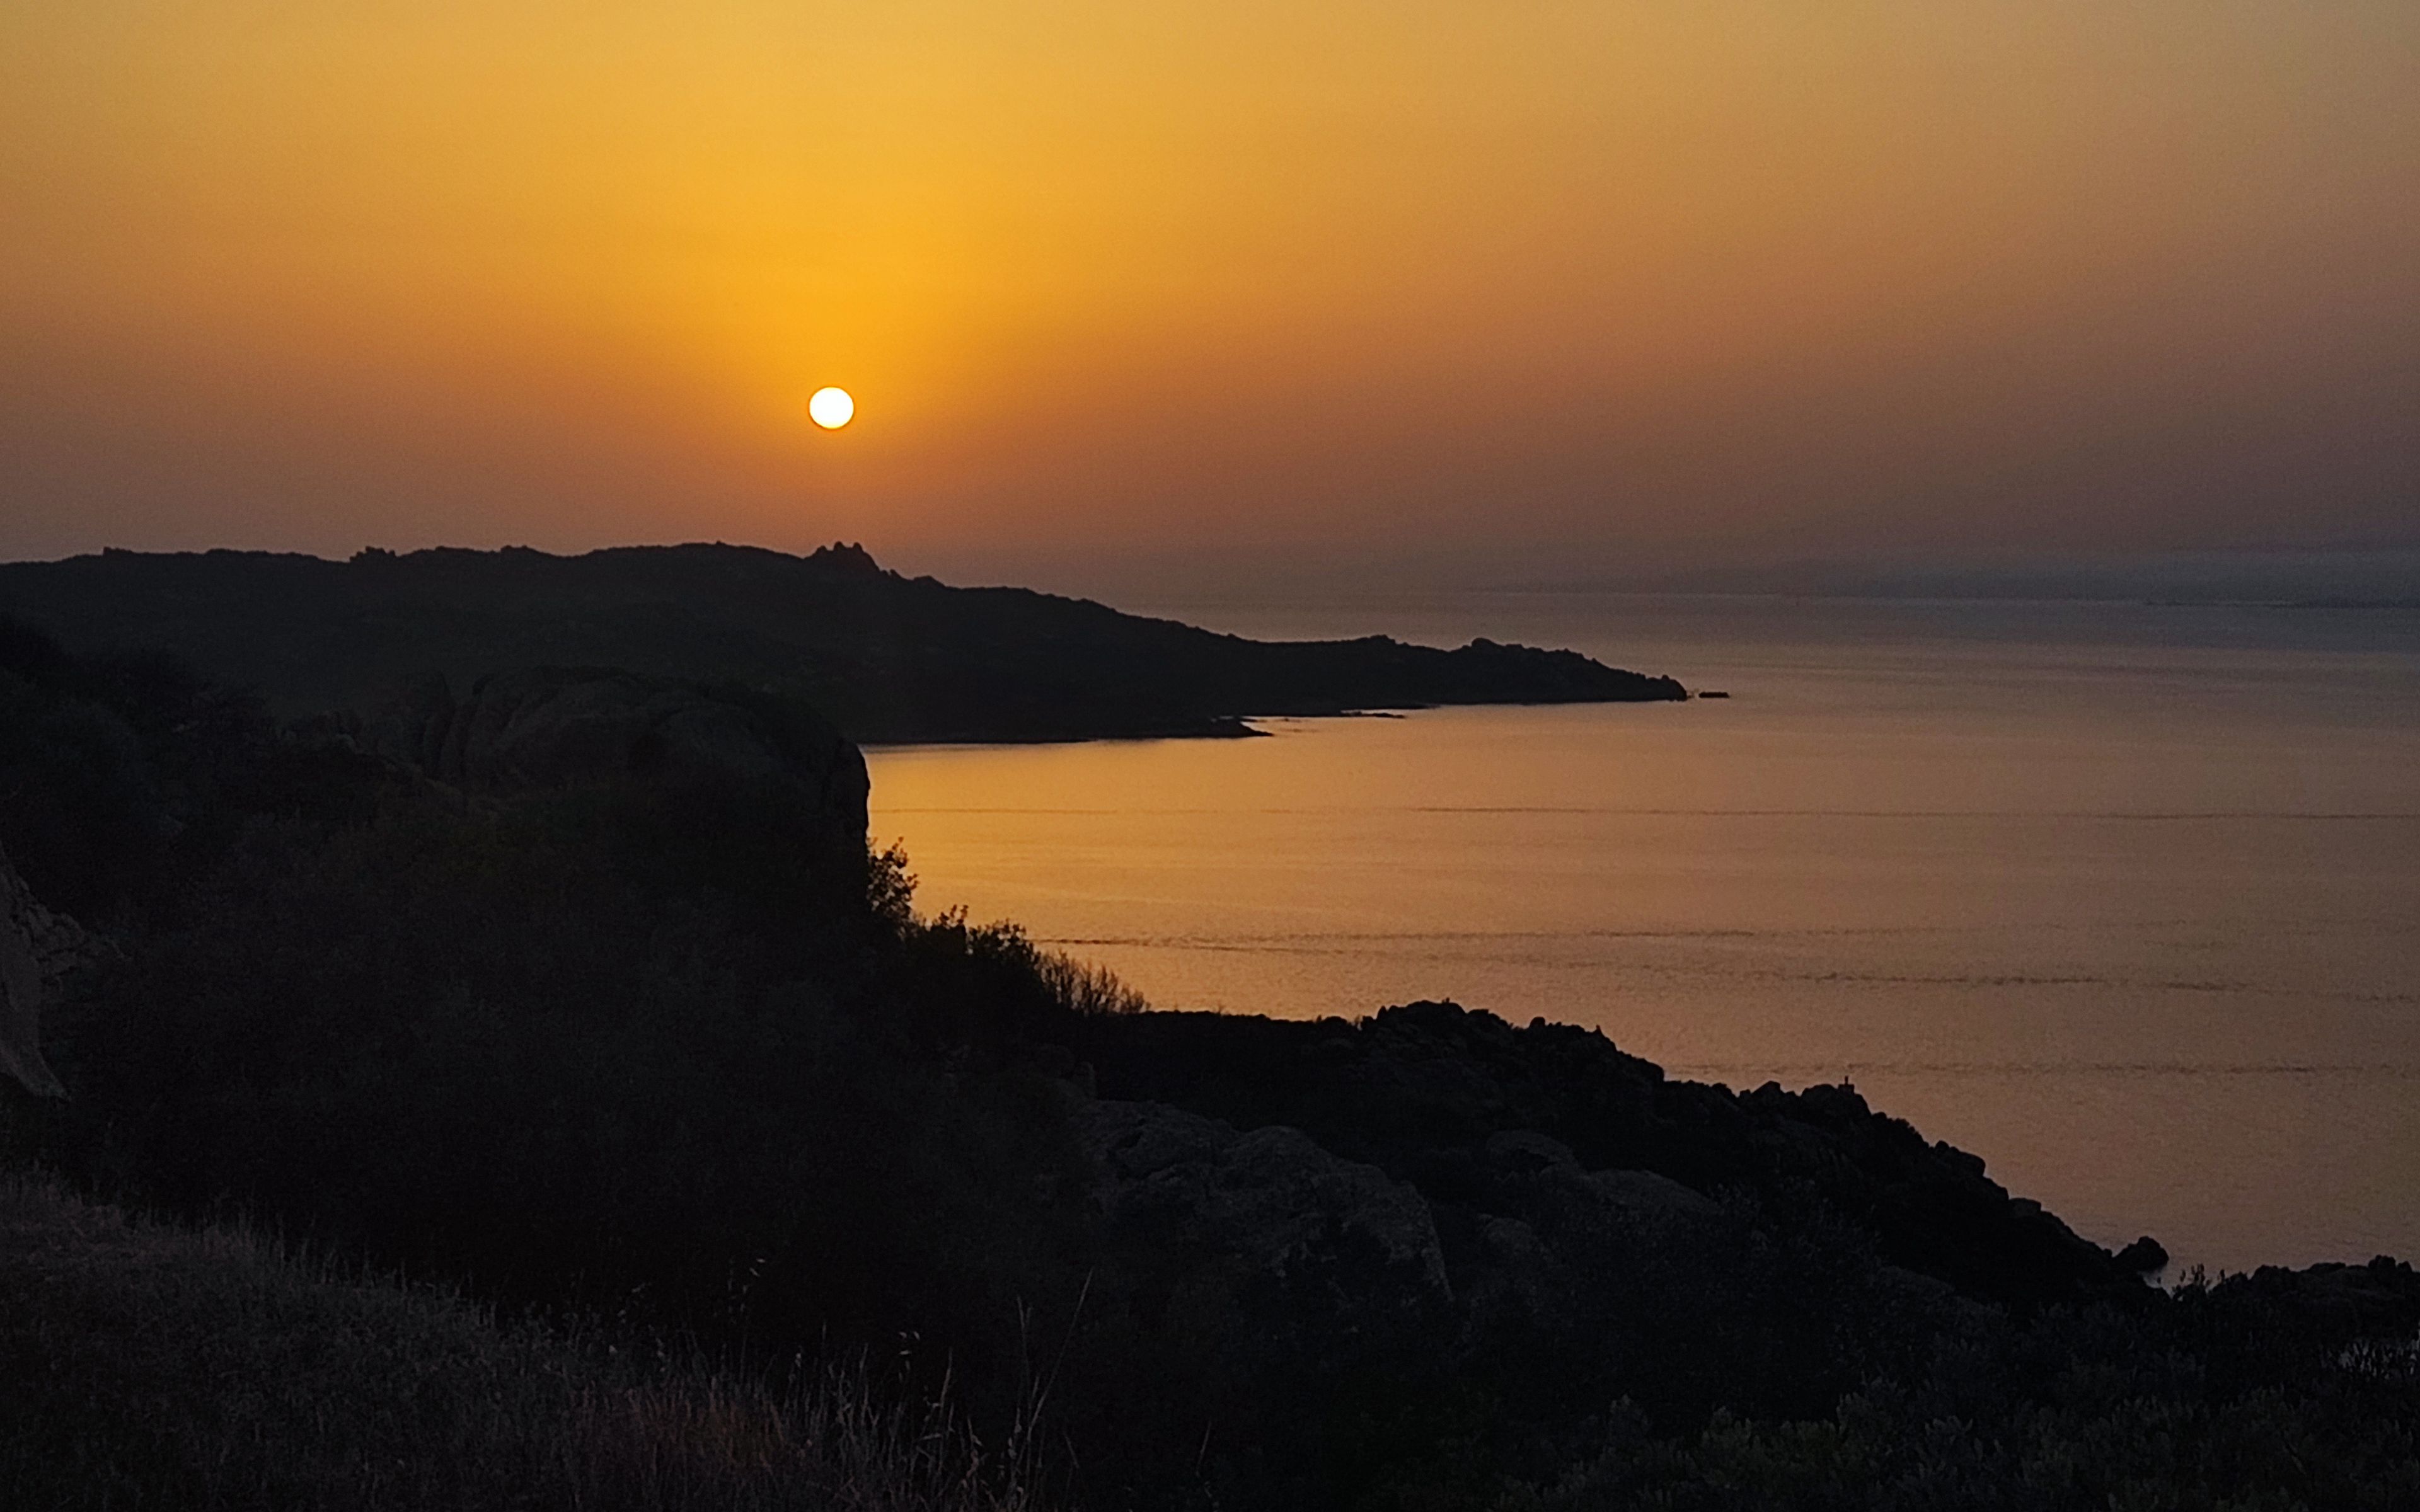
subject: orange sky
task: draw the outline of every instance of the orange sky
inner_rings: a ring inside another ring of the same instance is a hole
[[[512,0],[9,0],[0,7],[0,557],[222,544],[302,548],[727,538],[793,548],[847,536],[910,568],[1075,581],[1143,558],[1330,563],[1342,574],[1404,561],[1484,578],[1879,552],[1939,556],[2420,540],[2420,8],[2404,1],[2068,0],[1224,0],[1224,4]],[[856,393],[858,423],[817,433],[802,402],[827,382]]]

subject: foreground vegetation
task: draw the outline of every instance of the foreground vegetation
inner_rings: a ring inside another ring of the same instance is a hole
[[[198,1232],[132,1222],[39,1180],[0,1178],[0,1504],[26,1508],[203,1509],[278,1507],[344,1509],[570,1508],[752,1512],[1019,1512],[1035,1504],[1013,1454],[989,1458],[947,1408],[889,1404],[862,1372],[802,1371],[783,1386],[646,1352],[567,1342],[535,1325],[509,1327],[458,1295],[304,1259],[253,1233],[220,1225]]]
[[[903,856],[871,854],[825,783],[667,781],[640,773],[503,792],[450,789],[325,727],[296,729],[158,656],[74,657],[0,621],[0,841],[38,897],[82,918],[99,941],[45,1029],[70,1101],[0,1103],[13,1159],[59,1173],[0,1194],[0,1493],[20,1505],[969,1506],[1033,1501],[1109,1508],[2317,1508],[2420,1505],[2420,1280],[2396,1263],[2242,1277],[2166,1293],[1844,1088],[1734,1093],[1673,1081],[1592,1035],[1423,1004],[1316,1025],[1146,1012],[1114,980],[1049,956],[1013,929],[915,916]],[[223,1226],[234,1214],[328,1257],[309,1264]],[[825,1370],[830,1360],[880,1360],[879,1391]],[[456,1287],[467,1300],[366,1278],[399,1273]],[[93,1198],[172,1220],[129,1227]]]
[[[256,1233],[222,1225],[197,1231],[131,1222],[40,1179],[0,1178],[0,1505],[69,1509],[719,1509],[722,1512],[1020,1512],[1041,1505],[1031,1417],[992,1454],[946,1404],[908,1405],[859,1370],[718,1371],[687,1351],[572,1339],[530,1322],[513,1326],[455,1293],[302,1257]],[[2377,1508],[2420,1505],[2413,1352],[2350,1350],[2322,1361],[2273,1335],[2281,1318],[2222,1304],[2199,1287],[2184,1294],[2200,1347],[2150,1350],[2118,1319],[2065,1316],[2040,1322],[2023,1345],[2053,1377],[2032,1399],[1986,1405],[1947,1380],[1917,1389],[1879,1381],[1819,1421],[1759,1423],[1722,1413],[1694,1436],[1661,1438],[1638,1412],[1619,1405],[1602,1418],[1598,1448],[1541,1480],[1474,1495],[1443,1482],[1396,1504],[1529,1512],[1668,1509]],[[2284,1345],[2294,1386],[2224,1384],[2254,1354]]]

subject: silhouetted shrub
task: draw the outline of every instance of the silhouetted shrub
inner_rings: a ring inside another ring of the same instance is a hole
[[[1033,962],[1034,972],[1060,1005],[1068,1011],[1080,1014],[1131,1014],[1148,1011],[1150,1005],[1143,995],[1106,966],[1079,960],[1060,951],[1040,951]]]

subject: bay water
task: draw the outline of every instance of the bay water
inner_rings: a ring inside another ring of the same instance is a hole
[[[1667,704],[1452,709],[1262,724],[1267,738],[872,750],[874,835],[906,843],[923,906],[1017,920],[1044,943],[1111,967],[1160,1007],[1349,1017],[1418,997],[1593,1026],[1676,1075],[1746,1086],[1849,1081],[1875,1105],[1986,1159],[1993,1177],[2108,1244],[2156,1235],[2182,1269],[2420,1255],[2420,613],[2405,609],[1491,593],[1280,602],[1172,601],[1145,610],[1255,637],[1392,635],[1439,645],[1489,638],[1563,646],[1731,696]]]

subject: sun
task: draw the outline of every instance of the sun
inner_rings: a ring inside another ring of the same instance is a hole
[[[837,429],[848,424],[853,417],[855,406],[852,397],[844,390],[837,387],[825,387],[816,391],[808,401],[808,411],[814,424],[825,429]]]

